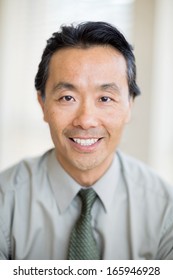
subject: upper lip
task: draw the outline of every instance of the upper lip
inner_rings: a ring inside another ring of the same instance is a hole
[[[74,137],[68,137],[71,138],[75,139],[73,138],[77,139],[81,139],[85,140],[90,139],[99,139],[103,137],[101,137],[87,136],[82,136],[84,137],[78,136],[72,136]]]

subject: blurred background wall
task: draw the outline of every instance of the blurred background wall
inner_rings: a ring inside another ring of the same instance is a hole
[[[134,47],[137,65],[137,80],[142,92],[141,96],[136,99],[132,119],[124,134],[121,145],[122,150],[144,161],[157,171],[164,179],[173,184],[173,57],[173,0],[71,0],[0,0],[0,171],[25,157],[39,155],[52,146],[48,128],[42,119],[42,114],[38,104],[34,87],[34,79],[43,49],[47,40],[53,32],[57,31],[60,25],[66,23],[94,20],[108,21],[119,28]]]

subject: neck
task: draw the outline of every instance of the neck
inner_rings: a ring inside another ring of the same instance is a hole
[[[76,182],[82,186],[87,187],[89,187],[96,183],[106,172],[109,168],[113,160],[113,154],[112,156],[107,159],[106,159],[104,163],[94,167],[95,168],[85,170],[81,170],[81,169],[66,165],[65,166],[57,156],[57,158],[59,162],[63,168]]]

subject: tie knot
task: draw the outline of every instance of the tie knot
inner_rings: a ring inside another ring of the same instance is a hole
[[[81,197],[82,205],[82,213],[83,215],[88,214],[90,214],[92,207],[97,195],[96,194],[94,190],[92,189],[88,189],[86,190],[82,189],[79,193],[80,199]]]

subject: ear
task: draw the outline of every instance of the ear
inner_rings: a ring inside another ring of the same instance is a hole
[[[132,108],[134,103],[134,99],[131,95],[129,98],[127,113],[126,119],[126,123],[129,123],[131,119],[132,112]]]
[[[38,90],[37,95],[37,99],[41,107],[43,112],[44,112],[44,102],[40,92]]]
[[[48,121],[46,120],[45,111],[45,101],[41,95],[41,93],[39,92],[37,92],[37,99],[41,107],[43,114],[44,121]]]

